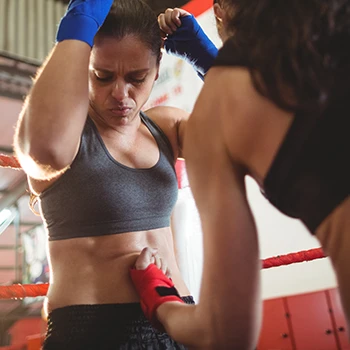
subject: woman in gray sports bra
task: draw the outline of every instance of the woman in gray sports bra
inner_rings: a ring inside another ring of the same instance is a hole
[[[155,107],[143,113],[141,110],[149,97],[154,83],[158,77],[162,42],[156,17],[150,8],[141,0],[99,1],[75,1],[70,3],[58,29],[57,43],[39,72],[20,116],[15,137],[15,148],[22,167],[27,173],[31,190],[37,197],[41,214],[47,231],[51,278],[47,297],[48,329],[44,345],[44,350],[61,349],[185,349],[163,332],[156,330],[145,318],[139,304],[139,297],[130,279],[129,272],[143,248],[149,246],[158,248],[151,258],[164,272],[171,271],[171,278],[184,301],[189,304],[193,303],[176,262],[172,233],[170,227],[170,217],[177,198],[178,187],[174,166],[176,159],[182,155],[182,142],[188,114],[180,109],[165,107]]]

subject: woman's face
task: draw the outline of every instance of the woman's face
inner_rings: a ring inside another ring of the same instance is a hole
[[[155,81],[158,77],[159,67],[158,57],[135,36],[129,35],[119,40],[111,37],[97,37],[91,53],[89,71],[89,85],[90,115],[110,125],[114,125],[122,123],[126,123],[134,118],[148,99],[153,87]]]

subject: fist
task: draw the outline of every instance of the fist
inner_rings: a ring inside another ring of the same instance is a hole
[[[161,30],[164,34],[165,35],[170,35],[176,32],[177,28],[181,26],[181,19],[179,18],[191,15],[190,13],[184,10],[177,8],[172,9],[168,8],[166,11],[158,16],[158,23]]]
[[[158,251],[156,248],[152,248],[146,247],[141,252],[135,263],[135,269],[139,270],[143,270],[147,268],[150,264],[155,264],[169,279],[171,276],[171,272],[166,261],[159,256]]]

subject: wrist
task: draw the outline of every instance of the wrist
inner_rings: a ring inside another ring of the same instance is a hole
[[[95,19],[89,16],[82,14],[75,15],[67,16],[63,17],[59,25],[56,37],[56,41],[59,42],[66,40],[76,40],[81,41],[87,43],[91,47],[93,46],[94,38],[99,28],[98,24]]]
[[[181,18],[182,25],[172,34],[168,36],[164,46],[167,52],[176,56],[178,56],[189,62],[197,71],[202,79],[208,70],[210,69],[214,62],[218,53],[218,50],[214,44],[204,32],[194,17],[190,15]]]
[[[131,278],[140,297],[141,306],[145,315],[155,327],[162,330],[163,328],[157,317],[159,307],[164,303],[170,304],[177,303],[184,303],[174,285],[172,281],[167,277],[154,264],[150,264],[145,270],[130,269]],[[162,314],[163,320],[167,310],[168,309],[163,309]]]

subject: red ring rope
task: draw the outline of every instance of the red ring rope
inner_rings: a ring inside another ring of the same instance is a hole
[[[317,248],[310,250],[287,254],[262,260],[262,267],[263,269],[275,267],[308,261],[309,261],[326,257],[323,252],[321,248]],[[46,296],[49,285],[48,282],[44,284],[18,284],[7,286],[0,286],[0,299],[21,299],[27,297],[31,297]]]
[[[325,257],[323,250],[320,248],[315,248],[317,249],[312,249],[295,253],[291,253],[286,255],[281,255],[276,257],[268,258],[262,261],[262,268],[264,269],[297,263],[323,258]]]
[[[15,169],[19,170],[21,169],[21,165],[20,164],[15,156],[0,154],[0,167],[7,168]]]

